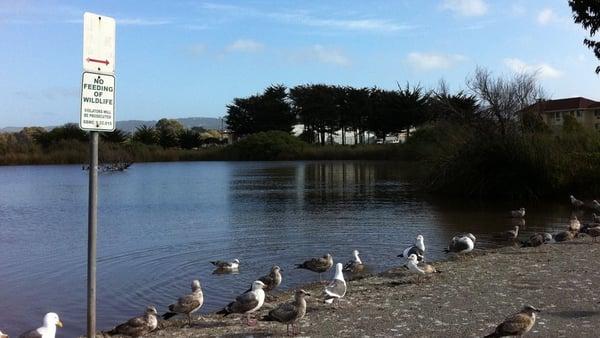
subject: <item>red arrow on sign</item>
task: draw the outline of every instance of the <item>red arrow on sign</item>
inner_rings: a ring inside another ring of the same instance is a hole
[[[89,62],[103,63],[104,64],[107,66],[109,63],[109,61],[107,60],[100,60],[91,58],[87,58],[86,61]]]

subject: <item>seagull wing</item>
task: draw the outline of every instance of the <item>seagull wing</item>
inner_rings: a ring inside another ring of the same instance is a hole
[[[234,302],[230,304],[230,308],[231,312],[236,313],[245,313],[255,308],[259,305],[259,301],[254,292],[250,291],[242,294],[243,295],[238,296]]]
[[[527,315],[522,313],[518,313],[508,318],[502,323],[497,327],[496,332],[503,335],[520,335],[528,331],[532,325],[533,321],[531,317]]]
[[[36,329],[25,332],[18,337],[21,338],[42,338],[42,335],[36,331],[38,330]]]
[[[298,308],[292,303],[285,303],[270,311],[268,316],[279,322],[284,323],[291,322],[297,317],[298,313]]]
[[[179,298],[177,302],[169,306],[169,310],[173,312],[180,313],[189,313],[193,311],[202,305],[203,301],[203,296],[197,296],[193,294],[190,294],[183,297]]]
[[[333,297],[340,298],[344,296],[346,292],[346,285],[345,281],[337,279],[335,279],[328,285],[327,285],[324,291],[325,292],[327,296]]]

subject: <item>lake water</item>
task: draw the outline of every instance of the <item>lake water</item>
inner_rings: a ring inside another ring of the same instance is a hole
[[[336,261],[346,262],[356,248],[371,271],[381,271],[404,262],[395,256],[419,234],[424,234],[428,260],[444,259],[442,250],[456,232],[470,231],[478,237],[478,247],[493,246],[489,234],[510,228],[514,221],[507,217],[507,211],[523,206],[529,209],[523,237],[533,231],[564,229],[571,212],[568,203],[539,202],[535,204],[520,202],[469,203],[451,199],[434,199],[418,193],[405,176],[402,164],[390,162],[182,162],[135,164],[126,172],[99,175],[98,282],[98,329],[107,329],[143,311],[147,304],[155,304],[161,314],[176,297],[188,292],[191,279],[201,279],[206,303],[200,312],[210,312],[220,309],[277,263],[285,270],[282,288],[286,289],[317,280],[317,273],[293,269],[293,264],[330,252]],[[66,326],[58,332],[60,337],[72,337],[86,332],[87,176],[80,166],[0,166],[0,330],[16,336],[26,329],[40,326],[42,316],[49,311],[57,312]],[[234,258],[241,260],[240,273],[235,275],[214,275],[210,260]]]

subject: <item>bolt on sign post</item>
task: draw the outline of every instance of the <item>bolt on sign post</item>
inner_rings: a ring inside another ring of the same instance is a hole
[[[87,315],[87,337],[95,337],[96,327],[96,245],[97,223],[98,136],[100,132],[112,132],[115,128],[115,78],[114,74],[115,64],[115,40],[116,24],[113,18],[86,12],[83,21],[83,69],[81,89],[80,121],[79,125],[80,129],[89,131],[90,139],[88,224]]]

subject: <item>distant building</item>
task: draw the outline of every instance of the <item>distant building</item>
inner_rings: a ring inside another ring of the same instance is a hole
[[[542,117],[545,123],[553,130],[558,130],[563,127],[564,117],[568,115],[573,116],[582,126],[600,131],[600,102],[581,97],[568,98],[553,100],[543,100],[530,107],[534,112],[538,112]]]

